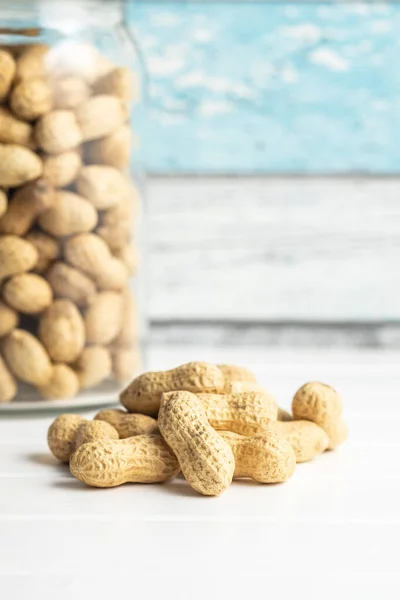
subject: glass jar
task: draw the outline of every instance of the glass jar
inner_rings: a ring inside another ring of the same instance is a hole
[[[136,144],[130,121],[132,107],[138,103],[140,89],[139,62],[134,43],[124,25],[124,2],[108,0],[18,1],[11,3],[0,0],[0,190],[0,403],[69,398],[106,402],[115,399],[117,390],[139,371],[142,322],[138,315],[137,289],[139,200],[138,173],[132,166],[132,149]]]

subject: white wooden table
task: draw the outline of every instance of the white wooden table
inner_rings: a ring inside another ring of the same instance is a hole
[[[0,418],[0,598],[6,600],[54,600],[129,598],[284,598],[314,599],[399,598],[400,585],[398,541],[400,536],[400,353],[265,352],[260,350],[188,349],[173,347],[152,351],[151,362],[153,368],[166,368],[191,359],[234,361],[253,367],[259,377],[278,397],[282,406],[289,407],[291,394],[305,381],[314,378],[329,382],[342,392],[350,435],[348,443],[335,453],[327,453],[310,463],[299,465],[292,479],[287,484],[271,486],[236,481],[220,498],[205,498],[195,494],[181,478],[165,485],[128,485],[108,490],[89,489],[70,477],[68,469],[59,466],[46,449],[46,430],[54,415]]]

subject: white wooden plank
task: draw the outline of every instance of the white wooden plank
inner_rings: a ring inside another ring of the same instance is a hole
[[[267,177],[263,178],[188,178],[158,178],[150,181],[148,203],[148,233],[150,252],[150,316],[154,319],[281,320],[332,321],[380,321],[400,319],[400,305],[397,300],[400,289],[400,273],[398,268],[400,223],[399,180],[394,178],[348,177],[344,178]]]

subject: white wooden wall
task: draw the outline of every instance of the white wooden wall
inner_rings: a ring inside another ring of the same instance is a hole
[[[189,177],[185,178],[152,178],[148,184],[146,237],[149,252],[148,263],[150,282],[150,318],[156,321],[189,321],[377,323],[400,320],[400,180],[395,178],[350,177],[346,178],[300,177],[202,178]]]

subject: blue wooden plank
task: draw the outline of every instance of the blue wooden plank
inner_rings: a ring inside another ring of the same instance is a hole
[[[400,4],[373,3],[368,5],[353,3],[336,5],[320,3],[211,4],[159,3],[132,3],[129,13],[130,27],[142,50],[149,79],[146,91],[146,113],[136,117],[142,140],[142,157],[150,170],[157,172],[346,172],[361,171],[377,173],[398,172],[400,167],[400,35]]]

